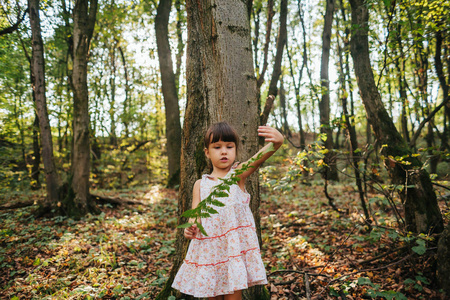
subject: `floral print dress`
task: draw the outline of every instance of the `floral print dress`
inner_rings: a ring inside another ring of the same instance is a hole
[[[242,290],[254,285],[267,284],[267,279],[265,269],[262,261],[256,232],[254,219],[249,206],[250,196],[247,191],[242,191],[239,185],[235,184],[230,187],[229,196],[217,199],[226,205],[222,207],[212,206],[219,212],[201,220],[203,226],[208,236],[199,233],[191,242],[185,259],[174,280],[172,287],[186,294],[201,298],[206,297],[214,297],[220,295],[231,294],[238,290]],[[200,185],[200,196],[203,201],[210,193],[213,187],[222,182],[208,175],[203,175]],[[229,177],[234,171],[233,167],[226,176]]]

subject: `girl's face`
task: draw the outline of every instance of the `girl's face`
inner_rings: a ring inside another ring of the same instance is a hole
[[[214,167],[220,169],[229,169],[235,161],[236,157],[236,146],[234,142],[225,142],[220,140],[214,143],[211,143],[205,151],[206,156],[210,159]]]

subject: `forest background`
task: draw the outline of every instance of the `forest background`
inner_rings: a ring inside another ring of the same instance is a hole
[[[263,229],[258,227],[270,283],[267,288],[245,294],[248,299],[352,298],[445,299],[449,283],[448,229],[443,231],[449,219],[448,195],[450,118],[449,92],[450,74],[450,4],[446,1],[252,1],[244,2],[242,19],[248,23],[248,31],[228,26],[230,33],[247,38],[251,70],[246,76],[254,83],[251,111],[233,103],[252,127],[266,123],[279,129],[287,139],[281,151],[262,170],[251,188],[254,214]],[[218,118],[194,101],[188,92],[203,84],[185,62],[197,60],[188,43],[207,49],[222,37],[209,27],[211,38],[205,46],[194,37],[197,7],[190,1],[2,1],[0,19],[0,119],[1,279],[0,295],[13,299],[86,299],[96,298],[115,299],[174,299],[181,296],[168,288],[186,243],[174,228],[184,220],[178,216],[189,206],[189,182],[207,167],[186,145],[198,145],[188,137]],[[218,3],[201,2],[209,9],[238,6],[236,1],[224,0]],[[192,165],[196,172],[184,181],[185,169]],[[203,97],[210,107],[219,107],[215,98]],[[198,15],[199,22],[210,23],[207,13]],[[237,18],[231,9],[224,14],[227,19]],[[250,148],[255,149],[259,142],[249,140]],[[367,50],[364,44],[363,30],[367,33]],[[196,109],[195,119],[188,112]],[[365,11],[370,22],[364,24]],[[370,61],[369,68],[359,69]]]

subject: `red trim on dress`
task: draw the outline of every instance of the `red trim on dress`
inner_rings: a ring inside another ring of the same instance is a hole
[[[205,264],[198,264],[194,262],[189,262],[191,261],[185,260],[186,265],[187,264],[192,264],[196,266],[196,267],[203,266],[214,266],[228,262],[231,259],[227,259],[229,260],[218,262],[219,263]],[[247,250],[244,250],[240,252],[241,254],[233,256],[229,256],[229,258],[234,258],[242,256],[242,254],[244,254],[250,251],[258,249],[259,251],[259,248],[257,247],[253,248]]]
[[[244,226],[239,226],[235,228],[233,228],[229,230],[221,235],[212,237],[208,237],[200,238],[195,237],[194,239],[201,240],[212,239],[222,237],[229,233],[230,232],[234,230],[236,230],[242,228],[246,228],[250,227],[254,229],[256,229],[251,225],[248,225]]]

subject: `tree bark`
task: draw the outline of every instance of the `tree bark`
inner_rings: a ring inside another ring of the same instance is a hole
[[[252,156],[258,149],[258,138],[256,133],[259,121],[256,82],[254,71],[251,46],[250,28],[246,3],[241,1],[225,0],[213,3],[209,0],[198,1],[186,0],[188,37],[186,70],[187,74],[187,102],[182,139],[181,176],[180,192],[178,202],[178,216],[191,207],[193,185],[200,176],[208,171],[203,149],[203,137],[208,126],[215,122],[225,120],[232,124],[241,137],[241,146],[238,152],[238,160],[242,161]],[[162,292],[158,295],[157,299],[166,299],[171,294],[177,294],[171,288],[174,277],[183,260],[188,242],[183,236],[183,230],[178,228],[176,242],[176,253],[167,283]],[[258,234],[260,238],[260,219],[258,210],[260,206],[258,176],[255,174],[249,178],[246,188],[252,196],[250,205],[255,218]],[[266,299],[267,294],[262,286],[252,288],[244,293],[244,299]],[[185,223],[185,218],[179,218],[179,224]],[[183,296],[185,300],[191,298]]]
[[[33,125],[33,154],[34,158],[33,161],[31,178],[32,178],[31,188],[32,190],[36,190],[41,188],[40,177],[40,165],[41,157],[40,153],[39,136],[39,118],[36,112],[35,114],[35,119]]]
[[[173,66],[169,41],[168,36],[168,23],[172,4],[172,0],[160,0],[157,10],[157,14],[155,20],[155,24],[156,38],[158,53],[161,76],[163,98],[164,98],[166,122],[166,144],[168,160],[169,177],[168,178],[168,186],[173,187],[179,183],[180,162],[181,150],[181,131],[180,116],[178,98],[178,91],[176,86],[175,75],[173,71]]]
[[[284,47],[286,43],[287,35],[287,10],[288,0],[281,0],[280,7],[280,24],[277,41],[276,48],[276,52],[272,75],[269,85],[268,95],[273,96],[275,100],[278,93],[278,89],[277,85],[282,72],[281,67],[283,55]],[[261,118],[260,123],[265,125],[273,105],[273,101],[268,101],[265,105],[263,113],[261,114]],[[264,81],[264,77],[260,77],[258,81],[258,93],[260,93],[260,85]]]
[[[338,175],[336,165],[335,155],[333,151],[333,140],[332,131],[330,123],[330,114],[329,69],[329,62],[331,39],[332,24],[333,20],[335,3],[334,0],[326,0],[326,7],[324,27],[322,37],[322,48],[321,71],[320,75],[321,79],[321,86],[322,90],[321,101],[319,102],[320,120],[321,127],[319,131],[323,134],[326,134],[327,138],[325,142],[325,146],[329,151],[325,154],[325,158],[324,160],[327,166],[324,170],[324,177],[329,180],[338,180]]]
[[[344,63],[348,65],[348,58],[344,61],[343,52],[348,53],[349,48],[348,35],[347,35],[342,38],[344,45],[344,49],[340,45],[340,41],[338,36],[337,44],[339,63],[339,77],[340,87],[343,92],[340,98],[342,106],[345,125],[350,142],[351,160],[355,175],[355,182],[357,186],[361,204],[363,209],[366,223],[371,230],[371,223],[369,211],[367,207],[366,199],[364,192],[359,164],[362,160],[362,156],[360,151],[357,151],[358,147],[357,134],[354,125],[354,116],[349,114],[347,102],[348,95],[346,83],[345,76],[346,76],[346,72],[344,68]],[[341,0],[340,5],[342,16],[345,23],[346,21],[346,11]],[[339,18],[336,18],[336,27],[340,29]],[[346,27],[345,31],[348,31]]]
[[[442,53],[442,48],[443,38],[442,33],[443,32],[439,31],[435,34],[436,38],[435,53],[434,57],[435,65],[435,69],[438,76],[443,97],[443,103],[450,101],[449,93],[450,83],[449,85],[450,76],[446,77],[444,73],[443,65],[441,57]],[[446,117],[450,117],[450,106],[446,105],[444,109],[444,132],[442,135],[442,137],[440,149],[441,151],[445,149],[446,145],[448,145],[448,127],[446,123]],[[448,64],[447,68],[450,67]]]
[[[131,104],[129,103],[131,102],[130,97],[130,87],[128,70],[127,63],[124,52],[121,46],[118,47],[118,48],[121,58],[124,70],[125,88],[125,97],[123,107],[124,107],[121,118],[122,120],[123,125],[124,123],[125,138],[129,138],[129,119],[130,121],[129,113]]]
[[[410,143],[410,139],[408,127],[407,116],[407,93],[406,88],[405,67],[406,63],[401,36],[401,28],[402,30],[401,24],[398,24],[396,32],[397,32],[396,38],[398,46],[399,53],[395,60],[395,67],[397,71],[397,75],[399,87],[399,94],[402,105],[401,117],[401,128],[404,139],[405,138],[407,143]]]
[[[89,104],[87,80],[87,66],[90,43],[92,37],[96,19],[97,7],[97,0],[76,0],[73,12],[74,21],[73,30],[73,66],[72,83],[74,100],[73,107],[73,158],[71,172],[71,187],[73,195],[67,198],[66,207],[68,214],[77,217],[85,214],[88,212],[95,210],[95,205],[91,198],[89,193],[90,157],[90,135]]]
[[[383,104],[375,83],[369,56],[368,29],[369,11],[363,0],[351,0],[352,16],[352,28],[356,28],[352,31],[351,46],[351,52],[353,59],[355,72],[362,100],[366,111],[367,117],[376,137],[382,146],[382,153],[385,157],[384,162],[393,183],[404,187],[400,194],[404,206],[406,229],[415,232],[441,232],[443,228],[443,221],[434,190],[428,173],[423,169],[422,164],[412,153],[405,141],[397,130],[392,120],[389,116]],[[411,164],[407,165],[397,162],[392,158],[403,157]]]
[[[48,212],[53,207],[57,207],[59,200],[59,190],[61,185],[59,176],[55,164],[53,152],[53,145],[51,131],[48,114],[46,98],[44,50],[40,24],[39,9],[39,0],[28,0],[30,20],[32,33],[32,65],[31,69],[33,74],[34,81],[32,82],[35,99],[37,114],[39,121],[41,145],[42,145],[42,156],[45,172],[47,196],[41,208],[44,212]]]
[[[181,72],[182,56],[183,58],[185,45],[183,41],[183,31],[182,26],[186,21],[184,15],[181,0],[175,0],[175,5],[177,13],[176,33],[177,37],[177,44],[176,63],[175,76],[176,90],[178,94],[179,88],[179,80]],[[181,133],[180,135],[180,143],[181,143]],[[181,148],[181,144],[180,144],[180,148]],[[181,129],[181,124],[180,127]],[[180,151],[181,154],[181,149]]]
[[[446,228],[442,233],[440,237],[438,242],[437,257],[437,278],[441,286],[445,291],[447,295],[450,295],[450,224],[448,224]]]
[[[115,99],[116,97],[116,55],[117,41],[114,41],[110,46],[109,52],[110,56],[111,69],[109,78],[110,88],[111,93],[109,99],[109,104],[110,106],[108,111],[110,120],[110,146],[117,146],[116,122],[116,117],[115,119],[116,111],[116,107],[115,109],[116,103]]]

